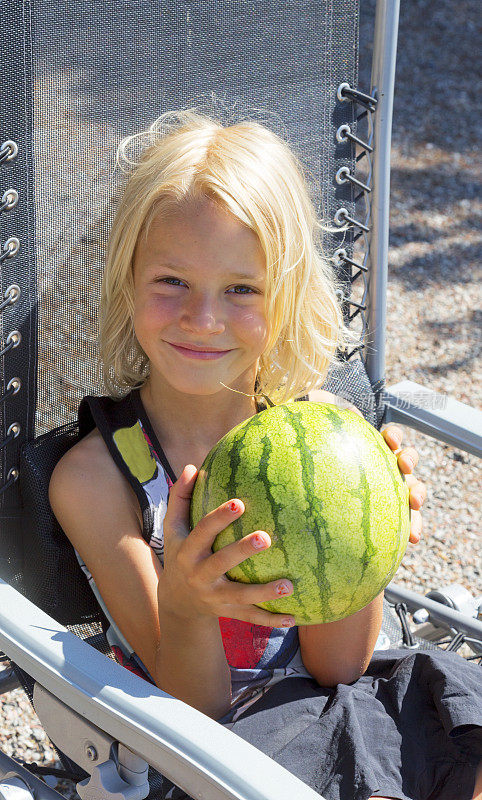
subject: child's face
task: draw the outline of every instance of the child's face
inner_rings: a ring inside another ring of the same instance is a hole
[[[166,380],[176,390],[189,394],[210,394],[224,389],[220,382],[243,391],[252,392],[259,358],[267,344],[267,327],[264,310],[265,276],[265,258],[257,236],[228,213],[219,209],[213,201],[205,198],[191,203],[165,220],[157,216],[150,225],[147,241],[142,233],[137,245],[134,260],[135,309],[134,324],[137,339],[150,361],[151,376]],[[172,345],[224,351],[215,355],[179,349]]]

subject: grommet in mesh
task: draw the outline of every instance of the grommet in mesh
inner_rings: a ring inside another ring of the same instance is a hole
[[[7,435],[5,439],[0,443],[0,450],[16,438],[18,437],[21,431],[21,425],[17,422],[13,422],[9,427],[7,431]]]
[[[5,140],[0,147],[0,163],[7,161],[13,160],[16,156],[18,152],[18,147],[16,143],[12,140]]]
[[[335,252],[333,257],[334,257],[336,265],[339,266],[344,262],[361,271],[350,279],[352,283],[353,283],[360,273],[364,273],[368,272],[368,267],[350,258],[346,252],[345,248],[338,248]]]
[[[7,391],[8,391],[12,390],[12,394],[15,394],[20,390],[21,386],[21,381],[19,377],[15,377],[11,379],[7,385]]]
[[[15,348],[20,344],[21,340],[21,333],[17,330],[11,331],[8,335],[6,339],[6,345],[0,352],[0,356],[4,355],[11,349]]]
[[[2,247],[3,251],[0,255],[0,263],[3,262],[7,258],[13,257],[18,251],[20,247],[20,240],[16,237],[11,237],[5,241]]]
[[[9,189],[5,191],[0,201],[0,212],[7,210],[10,210],[16,206],[18,202],[19,197],[18,192],[14,189]]]
[[[348,90],[351,88],[349,83],[345,82],[343,82],[338,86],[337,91],[337,98],[342,102],[350,102],[350,97],[344,95],[343,93],[347,88]]]
[[[364,184],[353,176],[347,166],[345,166],[340,168],[336,174],[335,179],[337,183],[342,185],[348,181],[355,185],[359,186],[364,192],[370,193],[371,189],[369,186]]]
[[[21,427],[19,423],[17,422],[13,422],[9,427],[7,431],[7,436],[8,436],[13,433],[13,438],[15,438],[19,435],[21,431]]]
[[[351,130],[348,124],[343,124],[337,129],[336,134],[336,138],[339,143],[342,143],[347,141],[351,132]]]
[[[355,219],[349,216],[349,214],[346,208],[339,208],[334,217],[335,223],[340,226],[344,225],[346,222],[350,222],[360,228],[366,232],[368,232],[369,228],[358,220]]]
[[[337,93],[337,98],[342,102],[355,102],[367,108],[371,111],[376,111],[377,98],[352,88],[349,83],[343,82],[338,86]]]
[[[19,478],[19,470],[15,468],[11,468],[8,473],[6,482],[0,487],[0,495]]]
[[[336,134],[336,138],[338,142],[343,143],[349,140],[358,143],[362,147],[369,152],[373,152],[373,147],[356,136],[352,132],[348,124],[343,124],[337,129]]]
[[[16,284],[11,284],[6,290],[4,294],[5,300],[0,303],[0,311],[1,311],[8,306],[16,303],[21,295],[21,291],[20,287]]]
[[[337,266],[341,266],[342,263],[346,260],[347,256],[347,252],[345,248],[338,248],[334,253],[334,258],[336,261]]]
[[[7,398],[16,394],[17,394],[21,387],[21,381],[19,377],[14,377],[8,382],[6,390],[4,394],[0,396],[0,402],[4,402]]]

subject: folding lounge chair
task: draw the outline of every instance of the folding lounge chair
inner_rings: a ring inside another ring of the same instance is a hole
[[[326,249],[335,258],[343,280],[345,317],[360,333],[360,346],[345,354],[344,368],[330,373],[324,387],[353,401],[376,428],[392,419],[479,456],[482,450],[480,414],[451,398],[442,410],[414,402],[424,389],[408,381],[386,388],[384,376],[384,341],[387,270],[390,139],[398,18],[397,1],[377,0],[371,86],[358,87],[358,0],[291,2],[127,2],[120,0],[65,2],[2,0],[2,60],[0,150],[0,643],[5,665],[0,674],[0,694],[22,684],[58,753],[66,775],[74,779],[83,798],[163,798],[163,775],[196,799],[305,800],[321,797],[268,757],[213,720],[116,664],[103,632],[105,619],[48,504],[48,482],[55,463],[78,439],[76,409],[83,394],[102,394],[95,382],[96,311],[106,236],[115,206],[114,153],[119,139],[146,126],[165,111],[194,105],[217,113],[225,121],[251,116],[263,120],[291,142],[305,166],[320,215],[346,229],[326,236]],[[465,640],[474,659],[482,657],[482,624],[470,610],[462,614],[455,597],[424,597],[392,584],[385,591],[383,632],[391,646],[433,648],[448,635],[453,650]],[[0,798],[52,800],[61,796],[23,765],[0,752]],[[426,617],[415,635],[409,625],[409,611]]]

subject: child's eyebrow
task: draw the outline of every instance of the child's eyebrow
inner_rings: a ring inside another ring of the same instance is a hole
[[[262,275],[254,275],[242,272],[232,272],[228,273],[233,277],[240,279],[246,279],[252,281],[262,280]],[[189,268],[184,266],[162,261],[158,264],[160,266],[182,272],[189,272]]]

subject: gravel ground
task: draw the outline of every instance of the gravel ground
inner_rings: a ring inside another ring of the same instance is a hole
[[[479,47],[475,31],[479,7],[476,0],[459,1],[456,15],[449,0],[419,0],[415,3],[401,3],[401,9],[393,131],[391,192],[387,348],[387,385],[407,378],[474,407],[481,408],[481,370],[480,209],[476,155],[477,125],[474,59]],[[422,593],[452,583],[460,584],[476,596],[482,595],[480,510],[481,474],[477,458],[404,427],[404,445],[415,445],[420,459],[415,473],[427,486],[427,498],[423,510],[423,538],[417,546],[410,546],[396,577],[396,583]],[[20,689],[6,694],[0,703],[0,747],[8,754],[44,764],[54,763],[55,756],[43,729]],[[360,88],[369,87],[370,18],[374,2],[361,3],[367,17],[360,30],[362,42]]]

